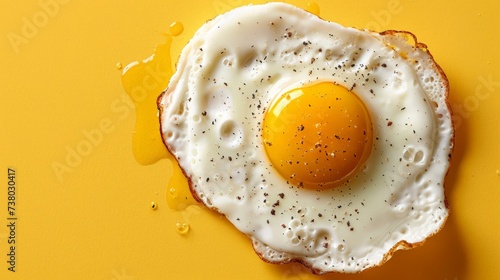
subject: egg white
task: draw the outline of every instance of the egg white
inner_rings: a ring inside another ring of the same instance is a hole
[[[441,228],[448,214],[443,186],[444,178],[448,166],[453,130],[450,114],[446,103],[447,83],[428,52],[406,43],[397,36],[384,36],[376,33],[343,27],[335,23],[325,21],[300,9],[280,2],[261,5],[241,7],[215,18],[202,26],[182,52],[177,69],[159,103],[163,136],[168,147],[189,179],[193,193],[209,207],[223,213],[240,231],[251,237],[255,249],[263,259],[272,262],[300,261],[319,273],[332,271],[355,272],[383,263],[396,248],[408,248],[423,241]],[[276,97],[291,88],[324,81],[334,82],[349,88],[361,98],[370,113],[374,130],[372,151],[362,171],[338,188],[316,191],[290,185],[275,170],[267,158],[263,144],[261,131],[266,109]]]

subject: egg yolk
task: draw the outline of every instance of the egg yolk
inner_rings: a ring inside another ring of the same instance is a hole
[[[297,186],[315,189],[322,189],[334,187],[348,179],[360,168],[370,153],[372,145],[372,126],[369,114],[363,103],[356,94],[339,85],[329,82],[320,83],[291,90],[278,97],[266,113],[263,126],[263,139],[266,152],[272,164],[287,181]]]

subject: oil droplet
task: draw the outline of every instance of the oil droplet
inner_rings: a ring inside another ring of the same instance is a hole
[[[309,2],[307,5],[306,10],[311,13],[317,16],[319,16],[320,12],[320,9],[318,4],[313,2]]]
[[[169,189],[169,193],[173,198],[177,198],[177,192],[175,188],[171,188]]]
[[[116,69],[119,70],[123,69],[122,68],[122,65],[119,61],[116,65]]]
[[[165,34],[166,41],[156,47],[154,54],[145,60],[132,62],[123,69],[122,78],[122,85],[136,108],[136,125],[132,140],[134,156],[137,162],[143,165],[149,165],[165,158],[169,159],[167,169],[167,178],[169,181],[166,198],[169,208],[178,211],[186,209],[187,206],[197,204],[189,189],[188,182],[182,171],[173,157],[167,150],[162,141],[158,116],[157,98],[168,85],[170,79],[173,73],[171,58],[171,51],[172,35]],[[170,27],[171,34],[175,36],[181,34],[184,28],[181,22],[173,22]],[[150,208],[154,209],[152,204]]]
[[[176,228],[179,234],[184,235],[188,233],[190,228],[189,224],[185,223],[177,222],[176,224]]]
[[[133,148],[134,156],[137,162],[143,165],[149,165],[154,163],[163,158],[167,158],[169,154],[161,139],[160,128],[158,117],[158,110],[156,102],[158,97],[167,86],[170,78],[173,74],[170,50],[172,40],[172,36],[166,35],[166,42],[157,46],[153,55],[142,61],[132,62],[123,69],[122,80],[122,85],[136,107],[136,126],[133,135]]]
[[[497,169],[496,172],[497,175],[500,175],[500,170]]]
[[[173,22],[170,26],[170,34],[173,36],[177,36],[181,34],[184,30],[183,24],[180,22]]]
[[[168,163],[167,170],[171,173],[167,174],[169,181],[167,188],[167,193],[166,198],[168,207],[171,209],[180,211],[186,209],[187,206],[197,204],[196,200],[193,197],[189,188],[188,182],[181,169],[175,160],[169,160]]]
[[[158,208],[158,204],[157,206],[156,202],[152,201],[154,202],[151,202],[151,206],[150,206],[152,210],[156,210]]]

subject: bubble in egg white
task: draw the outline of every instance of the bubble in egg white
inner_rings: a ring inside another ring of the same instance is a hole
[[[223,65],[227,67],[232,68],[234,63],[234,58],[232,57],[226,57],[221,61],[223,61]]]
[[[415,183],[418,185],[422,184],[423,174],[425,173],[421,172],[419,173],[415,176]]]
[[[424,191],[423,195],[425,199],[429,200],[427,201],[432,201],[434,200],[434,196],[432,192],[432,191],[427,190],[425,191]]]
[[[295,219],[291,221],[290,220],[289,226],[290,228],[295,229],[299,227],[301,223],[300,220],[296,219]]]
[[[410,147],[406,147],[403,151],[403,158],[406,162],[418,164],[423,162],[424,160],[425,155],[423,151],[412,146],[408,146]]]
[[[170,119],[170,122],[174,124],[178,124],[179,123],[179,119],[180,119],[178,115],[172,115]]]
[[[197,123],[201,121],[201,119],[199,115],[193,115],[192,118],[193,121]]]
[[[236,148],[242,145],[244,137],[242,128],[234,121],[232,120],[223,120],[219,128],[219,137],[224,145],[228,146],[226,147]]]
[[[343,244],[338,244],[337,247],[337,251],[342,253],[346,251],[346,246]]]

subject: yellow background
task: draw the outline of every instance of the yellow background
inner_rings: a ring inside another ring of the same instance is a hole
[[[135,125],[135,111],[117,113],[112,106],[127,99],[121,84],[121,72],[116,69],[117,62],[125,64],[151,56],[156,45],[165,41],[162,35],[173,21],[183,22],[185,33],[173,39],[172,54],[175,61],[181,49],[199,26],[224,10],[250,2],[239,0],[181,1],[158,0],[142,1],[26,0],[22,1],[4,1],[0,14],[0,89],[0,279],[236,279],[440,279],[500,279],[500,222],[498,206],[500,202],[500,146],[500,36],[500,2],[492,0],[460,1],[419,1],[413,0],[317,1],[323,18],[349,26],[412,31],[426,44],[449,78],[451,89],[450,103],[456,108],[456,146],[446,184],[446,190],[452,211],[448,222],[439,234],[429,239],[423,247],[398,253],[385,265],[356,275],[338,275],[314,276],[297,264],[273,265],[261,261],[253,251],[249,240],[223,218],[201,206],[191,207],[182,212],[168,209],[165,197],[170,163],[166,159],[145,167],[135,161],[132,150],[132,135]],[[17,265],[15,274],[7,271],[7,167],[17,169]],[[58,177],[53,168],[54,163],[64,163],[69,152],[87,139],[85,134],[100,128],[103,135],[80,160],[76,160],[71,170]],[[179,235],[175,226],[177,221],[188,222],[191,228],[187,235]],[[35,30],[22,34],[26,21],[38,23]],[[56,3],[50,15],[39,3]],[[298,6],[306,8],[308,1],[293,1]],[[14,33],[25,39],[13,44]],[[155,212],[150,207],[152,200],[159,205]]]

